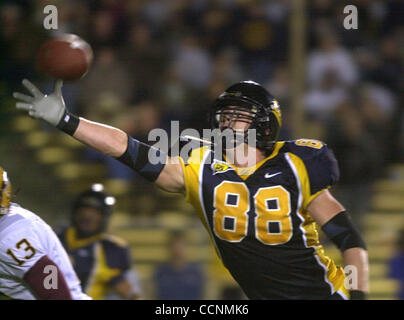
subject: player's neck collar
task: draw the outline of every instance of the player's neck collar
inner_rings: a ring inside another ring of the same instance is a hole
[[[283,141],[281,142],[276,142],[273,151],[269,156],[258,162],[254,165],[247,167],[237,167],[237,166],[226,161],[226,158],[224,154],[224,159],[230,166],[234,168],[237,174],[244,180],[245,180],[261,167],[267,161],[277,156],[279,152],[279,150],[283,147],[284,143]]]
[[[98,241],[104,237],[103,233],[95,235],[90,237],[84,238],[78,238],[77,231],[74,227],[69,227],[66,232],[66,240],[69,250],[74,250],[88,245],[94,242]]]
[[[285,142],[283,141],[279,142],[276,142],[272,153],[268,156],[261,160],[255,164],[251,166],[242,168],[241,167],[237,167],[236,165],[229,162],[227,162],[225,154],[223,154],[223,160],[225,161],[230,165],[235,168],[238,168],[247,170],[253,168],[258,169],[258,167],[259,167],[268,160],[273,158],[277,156],[279,152],[279,151],[283,146]]]

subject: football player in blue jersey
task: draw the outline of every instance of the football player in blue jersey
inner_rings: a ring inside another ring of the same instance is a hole
[[[203,145],[194,149],[187,158],[169,156],[157,151],[166,160],[157,163],[148,157],[152,147],[134,139],[119,129],[90,121],[71,114],[65,107],[61,90],[62,82],[57,80],[54,94],[45,97],[30,81],[24,79],[23,83],[33,96],[15,93],[14,97],[22,101],[17,104],[17,108],[27,110],[30,116],[42,119],[89,146],[121,161],[164,190],[183,194],[194,207],[212,239],[221,260],[248,297],[252,299],[364,299],[368,292],[368,259],[365,243],[343,206],[330,193],[329,188],[337,182],[339,174],[337,163],[331,150],[324,143],[314,140],[302,139],[291,141],[277,141],[282,121],[281,113],[278,102],[259,84],[252,81],[245,81],[231,85],[213,104],[211,115],[211,127],[223,132],[229,128],[238,137],[242,136],[242,147],[248,149],[247,160],[238,157],[234,147],[219,152],[210,145]],[[342,252],[344,266],[350,266],[353,286],[347,287],[345,271],[326,256],[318,238],[316,222]],[[253,131],[256,139],[250,139]]]
[[[58,235],[72,262],[74,269],[80,280],[83,291],[96,300],[103,300],[112,295],[129,300],[140,298],[140,288],[136,279],[135,269],[132,265],[130,249],[124,240],[106,232],[116,199],[105,191],[102,184],[94,184],[91,188],[78,195],[72,206],[71,225],[61,231]]]

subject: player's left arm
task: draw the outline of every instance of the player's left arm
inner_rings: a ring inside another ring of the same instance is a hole
[[[333,152],[325,143],[315,140],[301,139],[296,141],[291,149],[297,155],[301,158],[304,164],[302,171],[301,185],[304,194],[303,207],[321,227],[323,231],[338,247],[342,254],[345,266],[350,265],[355,267],[358,275],[358,286],[357,290],[351,290],[351,299],[365,298],[368,288],[368,260],[366,246],[358,230],[351,220],[349,215],[344,208],[331,194],[327,189],[336,184],[340,176],[338,163]]]
[[[130,300],[134,300],[141,299],[140,291],[138,281],[136,274],[135,269],[132,269],[131,262],[131,255],[129,247],[125,243],[115,247],[114,254],[110,256],[113,257],[113,268],[119,269],[120,273],[111,279],[109,280],[109,284],[112,289],[123,299]]]
[[[318,196],[314,198],[308,206],[307,210],[316,223],[320,225],[324,233],[337,245],[341,252],[343,257],[344,266],[353,266],[357,269],[358,282],[358,286],[355,290],[351,290],[351,299],[364,299],[369,291],[369,267],[367,250],[365,243],[356,227],[353,223],[345,209],[331,194],[328,190],[323,190]]]

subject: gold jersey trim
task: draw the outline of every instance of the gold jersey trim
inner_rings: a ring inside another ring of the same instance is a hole
[[[69,227],[66,231],[66,240],[67,246],[69,250],[75,250],[79,248],[84,247],[90,244],[98,241],[104,238],[105,235],[103,233],[86,238],[80,239],[77,236],[77,230],[73,227]]]
[[[244,180],[245,180],[255,172],[267,161],[277,156],[279,152],[279,150],[283,147],[285,142],[281,141],[283,142],[276,142],[273,152],[269,156],[255,164],[255,165],[248,167],[237,167],[236,165],[229,163],[230,166],[234,168],[237,174]],[[226,159],[225,155],[224,158]]]
[[[203,203],[202,204],[203,199],[201,199],[202,194],[201,193],[203,169],[204,163],[205,165],[204,157],[207,156],[210,151],[209,145],[201,148],[195,150],[191,153],[191,157],[188,159],[187,166],[181,156],[179,159],[183,169],[185,185],[185,195],[186,201],[190,203],[196,211],[200,220],[204,226],[208,233],[211,241],[215,249],[216,253],[221,261],[221,257],[208,223]]]
[[[94,248],[95,252],[95,264],[86,289],[86,293],[95,300],[100,300],[104,299],[109,289],[109,281],[120,274],[123,271],[119,269],[110,268],[107,263],[105,252],[102,246],[98,243]]]
[[[340,291],[348,297],[350,296],[344,285],[345,279],[345,274],[343,268],[336,265],[332,259],[326,256],[323,248],[319,241],[319,237],[315,222],[306,210],[311,201],[321,194],[325,189],[321,190],[311,196],[309,176],[306,168],[302,159],[293,153],[287,153],[286,156],[291,167],[298,181],[298,186],[302,195],[301,207],[298,210],[298,214],[303,220],[301,226],[304,231],[304,238],[306,246],[314,248],[314,257],[325,272],[325,281],[332,287],[333,293]]]

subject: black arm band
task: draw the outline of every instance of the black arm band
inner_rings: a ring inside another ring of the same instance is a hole
[[[166,163],[167,155],[166,153],[158,149],[141,142],[133,138],[128,135],[128,145],[126,150],[124,154],[116,159],[133,169],[149,181],[153,182],[157,179],[164,167]]]
[[[72,136],[74,135],[75,131],[76,131],[80,121],[79,117],[76,116],[70,113],[66,110],[65,111],[65,112],[59,123],[56,127],[62,131]]]
[[[358,247],[362,248],[366,250],[366,246],[365,243],[356,227],[353,223],[349,215],[344,211],[335,216],[331,219],[324,225],[322,227],[323,232],[334,242],[341,251],[344,251],[350,248]]]

